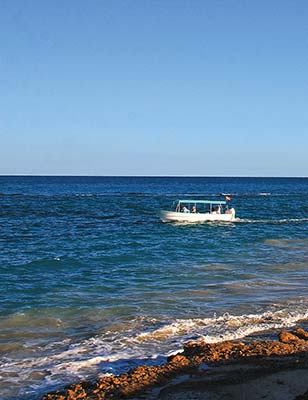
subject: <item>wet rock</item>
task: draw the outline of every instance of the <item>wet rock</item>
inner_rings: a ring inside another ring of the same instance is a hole
[[[29,378],[32,380],[40,380],[44,378],[49,375],[50,375],[50,372],[46,370],[42,370],[44,371],[33,371],[29,374]]]
[[[279,341],[273,341],[267,340],[248,343],[226,341],[221,343],[191,342],[185,344],[183,352],[170,356],[165,364],[157,367],[151,366],[141,366],[131,369],[128,373],[118,376],[106,376],[93,383],[82,381],[77,384],[66,387],[64,391],[57,391],[43,396],[42,400],[79,400],[83,399],[92,400],[122,399],[133,398],[141,395],[151,388],[164,385],[177,376],[197,373],[200,365],[222,365],[236,363],[242,363],[254,361],[258,365],[280,367],[291,354],[296,362],[308,365],[308,333],[301,329],[297,329],[291,333],[282,331],[279,335]],[[296,400],[308,400],[307,396]]]
[[[298,338],[303,340],[308,341],[308,332],[307,332],[300,328],[299,328],[292,332],[292,333],[298,337]]]
[[[279,333],[279,340],[283,343],[285,343],[300,342],[301,340],[297,335],[284,331],[283,331]]]
[[[308,389],[304,394],[296,396],[295,400],[308,400]]]

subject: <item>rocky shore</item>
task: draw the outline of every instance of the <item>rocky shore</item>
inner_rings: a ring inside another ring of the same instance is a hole
[[[299,328],[291,332],[284,331],[279,333],[278,340],[260,340],[246,343],[242,341],[228,341],[220,343],[211,344],[203,342],[189,342],[185,344],[182,352],[168,358],[166,363],[158,367],[150,366],[142,366],[134,368],[127,373],[119,376],[107,376],[99,379],[95,382],[82,381],[67,387],[62,391],[56,391],[43,396],[41,400],[75,400],[83,399],[92,400],[115,399],[158,399],[162,400],[185,399],[203,400],[238,399],[250,399],[308,400],[308,332]]]

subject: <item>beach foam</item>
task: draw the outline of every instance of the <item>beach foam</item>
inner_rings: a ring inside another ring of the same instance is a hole
[[[169,323],[150,319],[147,325],[162,325],[157,328],[149,328],[144,331],[132,330],[117,332],[113,330],[78,343],[67,343],[67,349],[57,352],[54,347],[54,353],[47,356],[37,356],[33,354],[23,359],[15,359],[5,356],[2,363],[1,377],[2,381],[0,388],[9,384],[18,386],[20,395],[27,396],[24,387],[27,387],[27,381],[31,378],[33,383],[26,389],[30,394],[32,389],[36,391],[42,391],[65,384],[75,379],[90,378],[98,374],[112,373],[117,374],[127,371],[131,367],[143,364],[158,364],[164,361],[167,354],[182,347],[183,342],[193,339],[204,340],[209,343],[215,343],[227,340],[239,339],[257,332],[290,327],[300,320],[308,318],[308,305],[304,302],[299,305],[287,306],[283,308],[258,314],[232,315],[227,313],[209,318],[199,318],[177,319]]]

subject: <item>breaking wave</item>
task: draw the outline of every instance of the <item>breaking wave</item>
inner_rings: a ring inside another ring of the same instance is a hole
[[[48,344],[52,354],[39,356],[31,354],[23,359],[4,357],[2,361],[2,370],[1,375],[4,394],[6,385],[12,385],[18,387],[19,398],[30,399],[34,392],[38,394],[64,385],[82,378],[92,378],[97,375],[122,373],[135,366],[143,364],[155,365],[165,362],[166,356],[176,351],[180,351],[185,341],[192,340],[204,340],[209,343],[238,339],[261,332],[290,327],[299,321],[308,318],[308,304],[304,301],[299,304],[287,304],[282,308],[278,306],[272,306],[272,310],[254,314],[233,315],[226,313],[222,315],[205,318],[176,319],[171,322],[158,320],[151,318],[138,318],[122,330],[112,329],[102,334],[74,344],[67,338],[66,343],[66,350],[63,349],[64,340],[57,344],[63,351],[56,351],[57,343]],[[26,386],[29,379],[33,380],[31,386]],[[148,328],[142,328],[142,323],[146,324]],[[137,329],[132,329],[135,324]]]

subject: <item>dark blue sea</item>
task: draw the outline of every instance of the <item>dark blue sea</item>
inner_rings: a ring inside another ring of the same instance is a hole
[[[136,365],[163,363],[167,355],[181,348],[186,340],[201,338],[213,342],[244,337],[307,322],[308,314],[308,178],[137,177],[8,177],[0,176],[0,312],[1,400],[37,399],[44,393],[84,378],[92,378],[98,375],[121,373]],[[231,223],[176,224],[160,222],[159,209],[168,209],[176,198],[223,199],[222,193],[232,195],[230,205],[236,209],[237,219]]]

